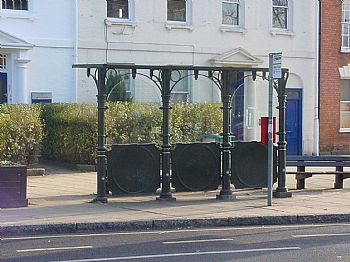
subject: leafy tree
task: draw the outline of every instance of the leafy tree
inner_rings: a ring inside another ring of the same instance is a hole
[[[124,79],[124,75],[123,75],[118,71],[110,71],[107,76],[106,85],[106,86],[107,101],[115,102],[120,101],[127,102],[131,102],[132,98],[129,92],[126,91]]]

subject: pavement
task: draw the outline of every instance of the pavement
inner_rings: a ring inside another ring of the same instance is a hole
[[[28,192],[29,206],[25,208],[0,209],[0,230],[1,236],[33,234],[72,233],[157,229],[162,230],[180,228],[230,226],[289,224],[350,222],[350,179],[344,180],[344,189],[333,189],[334,175],[316,175],[306,180],[306,190],[296,190],[294,175],[287,175],[287,186],[293,194],[293,198],[274,198],[271,206],[267,206],[267,190],[232,190],[237,199],[230,201],[215,200],[219,191],[188,193],[173,193],[177,201],[156,201],[157,195],[127,196],[109,197],[107,205],[92,201],[96,195],[96,172],[81,172],[53,166],[44,166],[46,170],[46,176],[28,176]]]

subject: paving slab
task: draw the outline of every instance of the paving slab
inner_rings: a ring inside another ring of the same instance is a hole
[[[96,196],[96,172],[79,172],[62,168],[49,167],[45,176],[28,177],[28,192],[29,204],[28,208],[0,209],[0,226],[2,235],[45,233],[58,233],[121,230],[136,230],[187,227],[203,227],[245,225],[335,222],[350,222],[350,179],[344,181],[344,189],[333,189],[334,176],[330,175],[315,176],[306,180],[306,190],[296,190],[294,175],[287,175],[287,186],[293,194],[293,198],[281,199],[274,198],[272,207],[267,206],[267,190],[234,190],[237,199],[230,201],[215,200],[219,191],[188,193],[173,193],[178,201],[172,202],[155,201],[157,194],[151,195],[109,197],[108,204],[95,203],[91,202]]]

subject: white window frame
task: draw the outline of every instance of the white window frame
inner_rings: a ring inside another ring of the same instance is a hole
[[[133,25],[132,23],[134,22],[135,18],[135,5],[134,0],[128,0],[128,17],[127,19],[123,18],[112,17],[108,17],[107,12],[107,2],[106,5],[106,13],[107,21],[112,23],[113,24],[128,24]]]
[[[21,13],[21,11],[28,12],[30,8],[30,0],[27,0],[27,5],[28,9],[27,10],[17,9],[7,9],[3,8],[2,4],[2,0],[0,2],[0,6],[2,10],[7,11],[11,11],[16,12],[20,11]]]
[[[343,0],[342,3],[342,7],[341,34],[341,51],[344,52],[350,52],[350,1],[348,0]],[[344,43],[344,38],[348,38],[347,39],[348,42],[347,47]],[[344,25],[347,25],[348,29],[346,33],[344,30]],[[348,15],[345,14],[348,13]]]
[[[271,26],[272,34],[278,34],[279,32],[283,34],[285,32],[289,33],[292,32],[293,13],[293,0],[288,0],[288,5],[287,7],[283,6],[278,6],[273,4],[273,0],[271,0]],[[287,9],[287,15],[286,28],[282,28],[274,27],[273,24],[273,16],[274,16],[273,12],[273,8],[283,8]]]
[[[185,20],[187,21],[178,21],[168,20],[168,6],[167,2],[169,2],[166,0],[166,18],[167,24],[171,24],[186,25],[191,25],[192,21],[192,0],[184,0],[186,5],[186,9]]]
[[[2,1],[0,1],[0,18],[3,17],[7,18],[7,17],[11,18],[26,19],[32,20],[34,19],[33,12],[33,0],[28,0],[28,10],[21,10],[7,9],[3,9],[2,6]]]
[[[350,111],[342,110],[341,109],[341,103],[350,104],[350,101],[348,100],[341,100],[341,98],[340,96],[339,103],[339,132],[343,133],[346,132],[350,132],[350,127],[344,128],[341,127],[341,116],[344,115],[350,115]],[[345,87],[350,88],[350,79],[348,78],[341,78],[341,80],[339,81],[347,81],[344,84]],[[340,88],[342,88],[343,87],[342,82],[340,82]],[[341,91],[340,89],[340,93],[341,95]]]
[[[221,16],[223,12],[224,3],[231,4],[237,4],[238,6],[238,24],[227,24],[223,23],[223,17],[221,17],[221,20],[222,26],[233,27],[241,27],[241,18],[242,12],[241,7],[242,1],[238,0],[222,0],[221,3]]]

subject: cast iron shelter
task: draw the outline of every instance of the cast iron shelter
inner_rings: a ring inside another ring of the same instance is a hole
[[[145,77],[151,80],[161,92],[162,100],[162,104],[161,109],[163,113],[162,124],[162,144],[161,148],[162,170],[162,190],[157,200],[175,200],[170,190],[170,156],[171,152],[170,135],[170,99],[171,93],[178,82],[187,77],[193,77],[196,81],[199,76],[208,78],[218,87],[221,93],[221,98],[223,114],[223,118],[222,141],[220,146],[222,154],[221,171],[221,180],[222,188],[216,199],[229,200],[235,197],[230,188],[231,162],[231,153],[232,143],[230,140],[231,132],[230,128],[231,122],[231,101],[234,91],[230,87],[230,80],[233,74],[240,72],[248,73],[255,81],[257,77],[268,79],[269,68],[249,68],[202,66],[170,65],[150,65],[116,64],[109,63],[107,64],[81,64],[73,65],[73,68],[87,69],[87,76],[93,78],[96,84],[98,91],[97,97],[98,107],[98,135],[97,158],[97,196],[96,201],[107,203],[106,176],[105,116],[104,113],[106,109],[106,100],[105,81],[109,70],[127,69],[131,71],[131,75],[135,79],[137,75]],[[285,89],[289,74],[288,68],[282,70],[282,77],[276,81],[274,86],[278,94],[279,125],[278,140],[278,186],[274,194],[275,197],[286,197],[290,196],[286,184],[286,141],[285,120],[286,98]],[[172,71],[178,72],[179,76],[176,80],[172,79]],[[182,71],[187,71],[188,75],[182,75]]]

